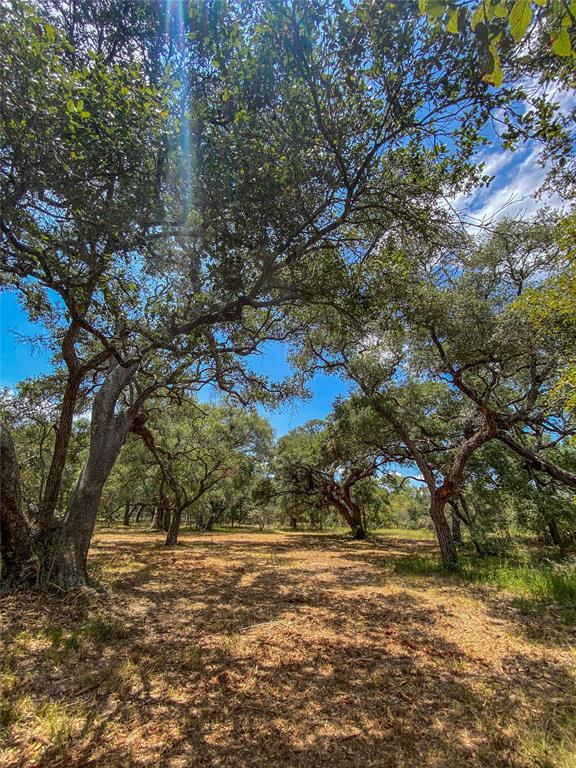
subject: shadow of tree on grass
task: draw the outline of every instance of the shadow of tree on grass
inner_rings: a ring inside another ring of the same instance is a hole
[[[441,766],[529,768],[535,766],[562,768],[562,742],[568,745],[576,717],[574,674],[567,657],[552,650],[543,655],[522,640],[498,640],[501,620],[523,635],[520,617],[506,614],[505,599],[497,616],[494,598],[431,578],[426,590],[412,588],[412,578],[381,576],[382,542],[362,542],[360,546],[303,534],[261,538],[240,534],[203,539],[186,536],[181,547],[165,550],[156,538],[105,535],[92,553],[102,579],[114,585],[112,594],[82,594],[66,599],[27,594],[6,596],[3,608],[9,623],[3,635],[3,673],[18,678],[7,694],[10,700],[29,699],[31,709],[4,726],[6,766],[227,766],[287,766],[291,768]],[[48,704],[61,714],[60,737],[45,723]],[[399,539],[388,543],[391,557],[405,545]]]

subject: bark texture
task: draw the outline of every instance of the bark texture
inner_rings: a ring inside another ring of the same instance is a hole
[[[450,527],[444,511],[446,502],[442,495],[441,488],[431,496],[430,514],[435,530],[442,558],[443,564],[448,567],[452,567],[456,564],[457,558],[456,548]]]
[[[1,577],[2,584],[37,578],[37,562],[34,550],[34,540],[32,528],[23,508],[21,491],[20,472],[14,445],[10,433],[4,425],[0,423],[0,554],[2,562]]]
[[[454,508],[452,511],[451,525],[452,531],[452,536],[456,544],[461,544],[462,542],[461,522],[459,516]]]

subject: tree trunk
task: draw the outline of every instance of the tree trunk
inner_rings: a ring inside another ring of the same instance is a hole
[[[440,550],[443,563],[445,566],[450,568],[454,566],[457,560],[457,555],[452,533],[444,512],[445,505],[446,501],[442,498],[441,489],[436,491],[431,496],[430,508],[429,512],[435,529],[436,535]]]
[[[561,535],[555,518],[549,516],[547,519],[547,523],[551,538],[553,543],[558,549],[562,557],[566,556],[565,555],[565,548],[563,539]]]
[[[367,536],[364,526],[360,523],[355,525],[352,529],[353,533],[353,537],[358,540],[366,540]]]
[[[37,573],[37,562],[35,558],[32,530],[22,504],[20,472],[14,445],[10,433],[4,425],[0,424],[0,554],[2,565],[0,580],[2,584],[33,580]]]
[[[163,509],[159,504],[154,507],[153,515],[149,531],[162,531],[163,515]]]
[[[50,532],[54,531],[59,524],[54,514],[57,506],[61,487],[62,477],[64,471],[73,425],[74,413],[82,381],[82,377],[78,372],[70,373],[64,390],[52,459],[38,513],[38,523],[41,534],[50,536]]]
[[[182,512],[182,509],[177,507],[174,510],[166,538],[165,545],[168,546],[176,545],[177,543],[179,531]]]
[[[64,590],[86,586],[88,582],[87,571],[87,557],[103,489],[131,427],[135,414],[129,411],[115,413],[117,401],[122,391],[136,373],[136,367],[123,367],[117,364],[110,372],[94,398],[92,410],[89,452],[87,460],[70,498],[66,518],[58,534],[57,541],[50,548],[50,558],[47,563],[49,580]]]
[[[359,540],[363,540],[367,538],[366,530],[363,524],[362,515],[360,508],[356,506],[350,506],[345,516],[352,532],[353,538]]]
[[[345,519],[351,530],[353,538],[360,540],[366,539],[367,537],[362,517],[362,510],[354,501],[349,493],[341,492],[334,492],[328,497],[330,503],[342,516]]]
[[[452,532],[452,536],[455,544],[461,544],[462,542],[461,522],[459,516],[453,508],[452,513],[451,524]]]
[[[290,528],[293,530],[297,530],[298,525],[297,524],[297,519],[296,517],[291,515],[290,518]]]
[[[361,508],[350,499],[351,525],[354,539],[363,540],[367,538],[366,530],[364,522]]]
[[[125,504],[123,522],[123,526],[129,527],[130,525],[130,519],[132,511],[131,508],[130,502],[127,501]]]

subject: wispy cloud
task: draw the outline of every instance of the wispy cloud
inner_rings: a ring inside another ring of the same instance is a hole
[[[528,217],[541,207],[562,208],[567,204],[558,193],[542,190],[551,166],[543,160],[543,146],[533,141],[528,143],[514,152],[501,148],[497,120],[493,127],[494,131],[492,146],[479,154],[476,161],[484,164],[483,173],[495,177],[488,186],[475,189],[469,195],[462,194],[447,202],[472,228],[476,225],[488,225],[505,216],[518,217]],[[570,116],[576,108],[576,92],[564,90],[557,84],[550,84],[545,97],[556,105],[560,115]],[[528,93],[541,88],[536,82],[528,81],[522,83]],[[518,107],[525,113],[534,108],[528,101]]]
[[[566,204],[559,195],[554,193],[539,194],[550,167],[540,162],[542,151],[540,147],[529,147],[516,153],[496,149],[480,158],[485,164],[485,172],[496,177],[489,186],[475,190],[471,195],[460,197],[455,203],[456,209],[473,222],[484,224],[491,221],[495,221],[504,216],[528,216],[544,205],[555,208],[561,208]]]

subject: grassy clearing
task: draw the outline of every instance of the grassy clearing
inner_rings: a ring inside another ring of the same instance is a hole
[[[508,592],[523,589],[545,601],[553,593],[562,601],[568,592],[554,580],[528,580],[529,562],[508,563],[496,585],[495,562],[477,563],[466,554],[459,574],[441,574],[431,541],[396,530],[359,543],[333,534],[251,533],[185,535],[179,548],[165,550],[161,535],[127,531],[99,532],[91,563],[107,590],[65,598],[35,594],[5,596],[0,608],[5,612],[0,635],[0,764],[3,768],[81,766],[195,768],[392,768],[418,766],[422,768],[576,768],[576,666],[573,650],[574,632],[554,613],[534,618],[518,612]],[[501,591],[470,589],[476,584],[494,583]]]

